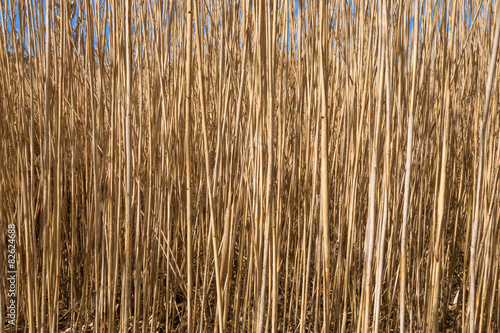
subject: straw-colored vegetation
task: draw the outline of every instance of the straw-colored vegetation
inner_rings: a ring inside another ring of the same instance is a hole
[[[483,1],[270,1],[110,1],[2,0],[0,4],[0,291],[0,331],[59,332],[320,332],[497,332],[500,328],[500,137],[498,43],[500,29],[499,2]],[[6,224],[15,222],[17,261],[17,327],[6,324]]]

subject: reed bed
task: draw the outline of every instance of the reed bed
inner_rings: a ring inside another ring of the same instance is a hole
[[[498,1],[314,1],[179,1],[1,0],[0,5],[0,235],[0,332],[61,332],[393,332],[498,332],[500,328],[500,167],[499,70],[496,66],[500,25]],[[16,232],[17,308],[15,326],[7,324],[7,225],[14,223]]]

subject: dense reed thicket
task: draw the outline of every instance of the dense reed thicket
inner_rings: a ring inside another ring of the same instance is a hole
[[[498,1],[326,1],[135,1],[55,1],[1,0],[0,5],[0,235],[0,331],[59,332],[371,332],[497,332],[500,328],[500,183],[500,70],[496,66],[500,23]],[[7,323],[7,225],[14,223],[16,232],[17,302],[16,327]]]

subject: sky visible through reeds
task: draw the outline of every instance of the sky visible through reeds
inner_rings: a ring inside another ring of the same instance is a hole
[[[15,36],[19,37],[19,26],[20,22],[19,18],[18,1],[12,0],[7,2],[5,17],[2,15],[0,18],[0,26],[5,26],[10,39],[13,25],[16,31]],[[466,8],[463,14],[467,16],[468,28],[470,29],[475,10],[469,1],[464,1],[462,5]],[[335,30],[337,26],[337,19],[334,14],[334,8],[328,14],[328,27]],[[287,51],[290,44],[290,38],[297,39],[297,33],[291,36],[289,28],[287,34],[286,41],[283,46]],[[410,13],[408,37],[411,40],[413,25],[413,12]],[[91,5],[99,11],[103,10],[101,6],[104,2],[100,4],[94,0],[91,0]],[[29,0],[32,1],[35,7],[39,4],[42,6],[42,14],[44,13],[45,1]],[[351,17],[356,4],[356,0],[349,0],[348,4],[351,9]],[[204,36],[210,27],[209,20],[206,20],[203,29]],[[435,0],[429,5],[436,6],[442,6],[443,0]],[[76,16],[71,20],[73,28],[76,28],[77,18]],[[425,8],[426,2],[422,2],[420,12],[424,12]],[[24,42],[27,51],[28,49],[28,40],[29,36],[27,35]],[[109,37],[109,21],[106,27],[106,36]],[[82,27],[82,37],[85,38],[85,23]],[[168,11],[169,1],[164,1],[165,5],[165,11]],[[483,1],[480,6],[479,14],[481,14],[484,5]],[[298,15],[298,6],[299,0],[296,0],[297,4],[295,14]],[[11,49],[11,42],[7,42],[9,53]],[[10,1],[14,6],[14,10],[12,13],[12,7],[8,5]],[[239,21],[241,22],[243,12],[240,11]],[[451,1],[449,11],[452,12],[453,3]],[[419,26],[421,27],[423,18],[420,18]],[[348,18],[347,23],[347,27],[349,27],[350,22]],[[133,36],[135,33],[135,28],[132,28]],[[290,24],[291,18],[289,14],[288,19]],[[490,0],[493,6],[494,6],[494,0]],[[37,50],[32,50],[32,55]],[[314,0],[310,3],[314,6]],[[165,20],[164,25],[168,24]],[[307,30],[307,21],[306,28]]]

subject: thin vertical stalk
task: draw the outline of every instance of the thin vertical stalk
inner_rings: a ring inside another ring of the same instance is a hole
[[[193,333],[194,318],[192,293],[193,283],[192,260],[192,213],[191,164],[190,122],[191,106],[191,75],[192,41],[193,14],[192,11],[192,0],[187,0],[187,11],[186,36],[186,60],[185,97],[185,126],[184,149],[186,169],[186,217],[187,229],[186,228],[187,237],[186,242],[187,256],[187,333]]]
[[[125,211],[125,248],[124,255],[125,265],[124,269],[122,290],[121,331],[128,331],[131,292],[132,256],[132,237],[131,233],[132,221],[132,213],[131,209],[132,201],[132,172],[131,127],[130,123],[131,113],[131,74],[132,70],[131,55],[132,49],[131,41],[132,37],[131,24],[131,0],[125,0],[125,61],[126,65],[125,72],[125,127],[126,170],[126,188]]]
[[[330,308],[329,304],[330,292],[330,247],[329,226],[328,169],[328,126],[327,103],[328,99],[327,94],[327,80],[325,76],[325,65],[327,53],[327,28],[325,2],[319,1],[320,25],[320,37],[318,41],[319,71],[321,98],[321,142],[320,146],[321,154],[321,165],[320,176],[321,180],[320,189],[320,194],[321,200],[320,204],[322,231],[323,261],[323,330],[324,333],[330,332]]]
[[[49,149],[50,113],[50,100],[51,96],[50,87],[50,79],[51,41],[50,6],[51,1],[47,0],[45,2],[45,67],[45,110],[44,133],[44,147],[43,170],[44,179],[43,184],[44,189],[43,194],[44,213],[43,224],[43,247],[45,250],[47,243],[47,226],[49,222],[50,192],[50,166],[49,159],[50,153]],[[45,329],[45,301],[46,275],[47,251],[43,251],[42,286],[41,315],[41,321],[39,329],[41,333],[43,333]]]
[[[496,26],[495,31],[491,56],[489,66],[485,97],[483,118],[480,125],[478,163],[477,178],[477,187],[475,200],[474,219],[472,229],[472,233],[470,253],[470,263],[469,272],[470,276],[469,287],[469,333],[475,333],[475,310],[476,302],[475,287],[476,281],[475,277],[476,267],[476,247],[480,212],[483,199],[482,195],[483,191],[482,184],[482,172],[483,160],[485,141],[485,135],[489,114],[489,105],[491,97],[491,93],[493,84],[493,77],[495,72],[497,59],[499,39],[500,37],[500,10],[497,9],[495,21]]]
[[[412,61],[411,65],[412,77],[412,88],[410,98],[410,105],[408,117],[407,142],[406,157],[406,166],[404,188],[404,195],[403,214],[401,232],[400,266],[399,275],[400,288],[399,301],[399,318],[400,332],[404,333],[405,323],[405,309],[406,303],[405,298],[406,288],[406,265],[407,255],[406,234],[408,216],[410,189],[411,173],[412,169],[413,135],[413,118],[416,102],[416,91],[417,87],[416,80],[417,70],[416,72],[417,61],[418,37],[419,24],[415,24],[415,17],[418,23],[419,20],[419,0],[414,0],[413,7],[413,16],[414,20],[412,42]]]

